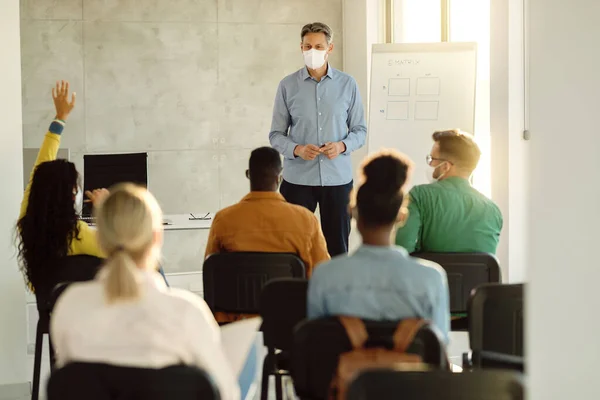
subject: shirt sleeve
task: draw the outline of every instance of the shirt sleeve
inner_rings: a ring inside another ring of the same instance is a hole
[[[344,154],[348,154],[360,148],[364,145],[366,139],[367,131],[362,100],[360,94],[356,81],[353,81],[352,100],[351,98],[350,107],[348,111],[348,134],[346,138],[342,140],[346,147]]]
[[[220,238],[219,233],[220,225],[219,213],[217,213],[214,218],[211,225],[210,229],[205,252],[205,259],[212,254],[219,253],[221,250]]]
[[[316,272],[309,281],[308,291],[307,296],[307,319],[316,319],[327,316],[327,313],[325,305],[325,298],[319,283],[320,279],[320,275],[317,270]]]
[[[105,254],[100,248],[97,237],[97,233],[95,229],[90,228],[84,221],[78,221],[79,234],[78,237],[73,240],[71,244],[71,254],[75,255],[82,254],[89,255],[101,258],[106,258]]]
[[[25,214],[27,209],[31,187],[33,176],[38,165],[44,162],[56,160],[58,151],[60,144],[61,134],[63,130],[63,125],[58,122],[52,122],[49,128],[49,130],[44,137],[43,141],[37,156],[36,161],[29,178],[23,197],[20,210],[19,219],[21,219]]]
[[[219,390],[222,400],[240,400],[240,390],[239,385],[223,350],[220,330],[210,310],[204,301],[198,298],[188,313],[186,320],[186,330],[188,338],[189,353],[193,360],[194,365],[206,371],[212,378],[215,382]]]
[[[308,250],[306,254],[301,254],[300,256],[306,264],[306,277],[309,279],[317,264],[330,259],[325,239],[316,217],[312,212],[310,216],[313,228],[308,245]]]
[[[288,159],[295,159],[294,150],[297,145],[289,136],[288,131],[291,124],[291,118],[285,98],[285,88],[282,81],[279,85],[275,98],[273,112],[271,130],[269,134],[269,138],[271,146]]]
[[[413,188],[409,196],[410,196],[410,200],[408,208],[408,217],[404,226],[400,227],[397,231],[396,236],[396,245],[403,247],[410,253],[412,253],[420,250],[420,244],[419,239],[421,235],[422,224],[417,195]]]
[[[438,327],[442,334],[446,344],[450,343],[449,342],[450,319],[449,296],[449,291],[446,274],[439,266],[439,273],[440,277],[438,289],[436,291],[436,300],[433,305],[432,320],[434,324]]]

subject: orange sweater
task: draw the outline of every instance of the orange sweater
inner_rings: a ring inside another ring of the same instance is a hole
[[[318,221],[315,215],[305,208],[297,205],[289,204],[278,192],[250,192],[239,203],[224,209],[217,213],[212,223],[206,249],[205,258],[214,253],[225,252],[272,252],[295,253],[302,259],[305,265],[307,278],[311,276],[313,270],[317,264],[330,259],[325,240]],[[217,312],[215,316],[218,322],[229,322],[251,316]]]
[[[208,240],[205,257],[213,253],[226,252],[271,252],[296,253],[303,261],[306,268],[306,274],[309,278],[315,266],[319,263],[330,259],[325,240],[317,219],[315,215],[303,207],[288,203],[278,192],[250,192],[239,203],[224,209],[217,213],[212,223]]]

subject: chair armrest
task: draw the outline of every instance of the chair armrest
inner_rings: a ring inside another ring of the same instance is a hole
[[[474,366],[482,368],[490,367],[517,370],[523,372],[525,363],[524,358],[525,357],[489,351],[471,351],[471,361]]]
[[[473,370],[473,364],[472,351],[469,351],[462,354],[462,365],[463,371]]]

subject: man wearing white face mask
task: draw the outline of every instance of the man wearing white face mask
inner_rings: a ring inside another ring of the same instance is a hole
[[[283,79],[279,85],[275,100],[271,130],[269,137],[271,145],[284,156],[284,179],[280,191],[288,202],[303,206],[313,213],[319,204],[321,224],[330,256],[347,253],[350,228],[350,218],[348,211],[349,195],[352,189],[352,167],[350,154],[364,145],[366,137],[366,126],[362,102],[357,84],[352,77],[333,68],[329,63],[329,56],[333,50],[332,31],[326,24],[312,23],[304,26],[301,31],[301,46],[305,67]]]
[[[429,166],[428,177],[430,184],[417,186],[410,191],[409,215],[405,225],[397,231],[396,244],[404,247],[409,252],[482,252],[495,254],[503,222],[502,214],[496,204],[471,186],[469,180],[479,161],[481,153],[472,136],[458,130],[436,131],[433,135],[434,145],[426,160]]]

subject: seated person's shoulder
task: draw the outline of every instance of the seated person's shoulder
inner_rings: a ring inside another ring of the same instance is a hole
[[[434,262],[415,257],[411,257],[416,266],[421,268],[419,271],[427,278],[433,280],[441,280],[446,281],[446,273],[444,269],[438,264]]]
[[[434,193],[440,193],[448,189],[439,183],[441,182],[433,182],[435,183],[423,184],[417,185],[412,188],[409,193],[412,196],[420,196],[425,194]]]
[[[71,283],[64,292],[61,296],[61,298],[64,296],[70,296],[87,295],[88,293],[92,293],[96,292],[103,291],[103,286],[96,280],[88,280],[90,281],[75,282]]]
[[[69,284],[69,285],[60,296],[55,307],[74,309],[82,307],[86,308],[89,307],[90,303],[100,302],[104,303],[104,289],[98,282],[94,280],[83,282],[76,282]]]
[[[311,281],[316,280],[331,280],[336,282],[340,279],[337,278],[347,278],[350,271],[347,260],[349,256],[346,254],[345,254],[334,257],[331,259],[320,264],[313,272],[311,279]]]
[[[76,225],[77,223],[77,227],[80,231],[84,230],[88,230],[92,229],[93,231],[93,228],[84,221],[82,220],[77,220]]]
[[[223,226],[224,224],[227,225],[234,223],[249,212],[246,207],[244,203],[240,202],[226,207],[218,211],[215,215],[212,221],[211,225],[216,226],[220,225]]]
[[[433,184],[424,184],[418,185],[413,187],[409,192],[409,199],[414,202],[418,202],[420,200],[425,196],[429,196],[433,193],[440,192],[441,188]]]
[[[231,205],[220,210],[216,213],[214,217],[213,222],[217,220],[222,220],[227,219],[236,214],[240,208],[240,204],[236,202],[236,204]]]
[[[502,217],[501,211],[498,205],[491,199],[473,187],[472,192],[473,197],[477,198],[479,203],[485,206],[486,213],[491,213],[495,215],[501,219]]]
[[[208,306],[204,300],[198,295],[187,290],[176,288],[170,288],[167,292],[172,302],[176,305],[180,307],[185,307],[197,310],[201,312],[210,314],[212,315]]]
[[[170,287],[165,293],[175,302],[183,304],[188,304],[195,307],[202,307],[207,304],[201,297],[196,294],[184,289]]]
[[[501,211],[499,207],[493,200],[482,194],[481,195],[484,199],[484,200],[488,205],[492,211],[497,213],[497,214],[501,215]]]

